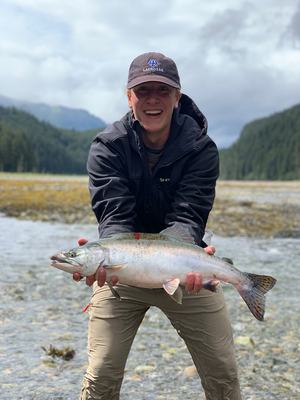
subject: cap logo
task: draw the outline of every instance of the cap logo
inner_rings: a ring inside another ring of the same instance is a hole
[[[158,63],[156,60],[150,60],[148,63],[150,66],[154,68]]]

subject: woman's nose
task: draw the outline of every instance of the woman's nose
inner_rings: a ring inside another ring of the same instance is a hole
[[[149,104],[153,104],[153,105],[157,103],[158,101],[159,103],[159,96],[157,96],[157,93],[153,90],[152,89],[149,93],[147,100],[147,101]]]

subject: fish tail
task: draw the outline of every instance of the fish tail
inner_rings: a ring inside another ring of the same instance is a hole
[[[253,286],[242,287],[238,288],[239,293],[246,303],[249,309],[256,319],[263,322],[265,310],[265,293],[272,289],[276,283],[276,279],[270,276],[259,275],[248,273],[244,273],[250,280]]]

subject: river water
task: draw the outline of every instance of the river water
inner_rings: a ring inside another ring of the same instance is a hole
[[[0,398],[5,400],[24,399],[53,399],[76,400],[79,396],[82,377],[88,363],[86,349],[88,313],[82,313],[90,299],[91,289],[83,282],[75,283],[70,275],[51,267],[49,257],[60,250],[75,247],[80,236],[92,240],[98,238],[96,225],[67,225],[56,223],[25,221],[0,216],[0,243],[1,265],[0,294]],[[300,366],[299,327],[300,239],[254,239],[235,237],[228,238],[213,236],[213,243],[217,249],[217,255],[229,257],[234,260],[236,267],[244,271],[271,275],[279,281],[267,297],[265,322],[261,323],[254,319],[234,288],[229,285],[224,288],[233,327],[243,395],[243,399],[300,399],[299,377]],[[147,400],[160,399],[192,399],[205,398],[198,377],[189,377],[183,372],[192,362],[183,342],[158,309],[150,309],[139,331],[127,364],[121,399]],[[47,356],[42,346],[48,349],[51,343],[57,349],[72,348],[77,356],[69,361]]]

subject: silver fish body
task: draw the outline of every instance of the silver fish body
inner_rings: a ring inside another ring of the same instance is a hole
[[[89,276],[95,274],[100,267],[106,269],[106,277],[107,281],[113,276],[117,276],[120,283],[145,288],[162,288],[180,304],[182,300],[182,292],[180,285],[185,285],[188,272],[201,273],[204,288],[213,291],[217,290],[211,283],[216,280],[234,285],[245,301],[253,315],[259,320],[263,320],[265,304],[265,298],[264,294],[274,286],[276,281],[273,277],[244,273],[233,266],[232,261],[207,254],[204,249],[192,243],[193,240],[180,235],[181,239],[173,235],[175,231],[169,228],[159,234],[134,233],[119,234],[98,240],[76,248],[68,252],[58,253],[51,257],[52,261],[51,265],[70,273],[78,272],[83,276]],[[113,293],[117,295],[113,289]]]

